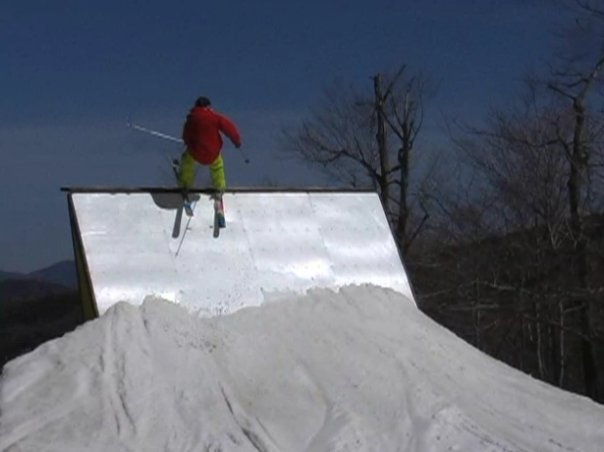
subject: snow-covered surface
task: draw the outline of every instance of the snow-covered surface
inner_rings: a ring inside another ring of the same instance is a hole
[[[243,307],[261,304],[265,301],[265,294],[280,291],[304,293],[307,289],[319,287],[337,289],[345,285],[370,283],[391,288],[412,298],[412,292],[379,198],[374,192],[226,192],[224,198],[227,226],[215,239],[213,228],[213,202],[207,194],[202,194],[195,207],[195,214],[191,219],[177,209],[183,204],[179,193],[146,192],[74,193],[72,197],[78,227],[99,312],[103,312],[115,303],[124,300],[140,303],[149,294],[216,314],[231,313]]]
[[[220,317],[202,318],[175,304],[148,298],[140,307],[119,302],[100,317],[6,365],[0,384],[0,451],[330,451],[335,450],[394,451],[602,451],[604,447],[604,408],[582,397],[547,386],[480,353],[425,317],[402,295],[391,290],[367,285],[346,287],[337,292],[319,289]]]

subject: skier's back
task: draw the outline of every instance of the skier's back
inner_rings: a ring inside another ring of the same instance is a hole
[[[188,114],[183,130],[182,137],[186,147],[182,155],[179,176],[179,182],[182,187],[187,189],[192,187],[194,183],[196,162],[209,167],[213,186],[219,192],[223,192],[226,187],[223,159],[221,153],[223,142],[221,133],[227,136],[238,149],[241,145],[241,138],[236,126],[230,119],[212,109],[210,100],[206,97],[199,97]]]

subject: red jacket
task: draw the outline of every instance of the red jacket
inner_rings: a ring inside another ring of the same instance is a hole
[[[208,165],[214,162],[219,155],[223,144],[222,138],[220,132],[224,133],[232,142],[237,147],[241,147],[241,141],[239,133],[236,127],[232,121],[226,117],[217,113],[209,107],[194,107],[189,113],[183,129],[182,137],[187,147],[190,154],[201,164]]]

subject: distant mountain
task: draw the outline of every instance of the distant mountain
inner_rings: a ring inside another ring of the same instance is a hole
[[[24,274],[13,272],[9,272],[1,271],[0,269],[0,282],[6,280],[10,279],[13,280],[26,278],[26,275]]]
[[[38,270],[27,275],[28,279],[36,279],[70,288],[77,288],[77,275],[75,263],[74,261],[62,261],[48,267]]]
[[[0,303],[32,300],[54,295],[73,292],[73,289],[61,285],[34,279],[28,279],[20,278],[18,279],[7,279],[0,282]]]
[[[61,261],[45,268],[29,273],[23,273],[0,271],[0,283],[9,280],[13,281],[22,280],[29,280],[43,282],[61,286],[71,289],[77,288],[77,274],[74,261]]]

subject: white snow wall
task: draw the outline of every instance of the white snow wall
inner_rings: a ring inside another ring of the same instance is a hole
[[[140,305],[147,296],[157,296],[212,315],[233,312],[245,306],[257,305],[284,292],[302,292],[315,287],[337,289],[345,285],[370,283],[393,289],[413,300],[412,290],[378,196],[374,192],[329,191],[230,191],[224,194],[227,227],[219,230],[214,224],[213,203],[208,192],[197,192],[194,216],[189,218],[182,210],[180,193],[170,190],[104,191],[67,189],[81,287],[89,291],[95,311],[101,314],[120,300]]]

